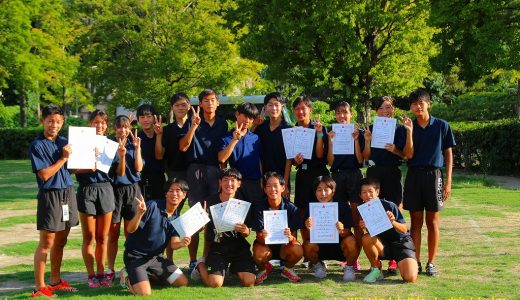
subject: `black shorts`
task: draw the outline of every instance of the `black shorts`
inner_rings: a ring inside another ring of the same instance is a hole
[[[131,185],[121,186],[113,186],[115,197],[115,208],[112,215],[112,223],[116,224],[121,222],[121,217],[125,220],[131,220],[135,214],[136,210],[134,203],[134,198],[141,194],[140,188],[138,184],[139,183],[135,183]]]
[[[141,189],[143,195],[146,201],[153,200],[164,199],[165,194],[164,191],[164,186],[166,182],[165,178],[164,173],[159,173],[155,174],[141,174],[141,180],[139,181],[139,185]]]
[[[37,200],[37,230],[44,230],[52,232],[58,232],[70,228],[79,224],[78,212],[76,198],[71,186],[64,189],[55,189],[49,190],[43,189],[39,189]],[[63,221],[63,205],[68,205],[69,213],[69,221]]]
[[[244,179],[241,181],[241,185],[237,191],[235,198],[249,202],[254,206],[249,209],[252,210],[256,204],[257,205],[263,201],[264,201],[264,193],[262,189],[260,180],[248,180]]]
[[[361,200],[359,196],[359,182],[363,177],[360,169],[347,169],[343,170],[337,170],[332,173],[332,177],[336,183],[336,190],[334,196],[334,202],[342,202],[347,201],[348,203],[352,202],[361,203]]]
[[[95,183],[84,186],[78,186],[77,197],[76,195],[77,201],[78,211],[85,214],[96,216],[103,215],[113,211],[115,207],[115,201],[114,192],[112,186],[110,182],[106,182],[102,183]]]
[[[130,254],[125,251],[123,257],[126,270],[131,285],[133,285],[140,282],[149,280],[148,273],[150,273],[158,277],[163,283],[167,283],[167,280],[173,273],[178,272],[178,267],[171,261],[165,258],[161,255],[149,257],[138,256]]]
[[[223,276],[228,268],[231,273],[236,274],[240,272],[247,272],[255,274],[255,265],[253,260],[252,255],[249,244],[243,244],[243,246],[239,248],[235,247],[234,251],[226,251],[214,250],[210,248],[208,255],[206,259],[206,265],[208,269],[209,274],[219,275]]]
[[[313,189],[313,183],[317,176],[322,176],[329,175],[329,172],[326,167],[321,168],[317,168],[309,170],[304,170],[301,168],[299,168],[296,174],[295,181],[294,203],[297,207],[303,211],[308,211],[308,203],[314,202],[316,198]]]
[[[190,164],[187,171],[187,181],[190,188],[188,192],[188,200],[190,207],[194,206],[199,202],[205,201],[207,197],[218,193],[219,189],[219,180],[221,171],[218,166],[205,165],[201,164]]]
[[[337,244],[317,244],[319,248],[318,253],[320,260],[328,260],[345,261],[346,259],[341,248],[341,244],[342,240]]]
[[[444,206],[442,191],[443,183],[441,169],[433,168],[409,168],[405,181],[403,203],[403,208],[412,212],[427,210],[425,211],[436,212],[442,210]]]
[[[382,240],[381,241],[384,247],[383,251],[384,255],[378,259],[387,260],[394,260],[398,262],[402,260],[407,258],[411,258],[416,259],[416,253],[414,244],[411,236],[407,236],[398,241],[390,242],[386,242]]]
[[[403,191],[401,181],[401,171],[398,166],[380,166],[376,165],[368,168],[366,173],[366,177],[375,179],[380,182],[380,189],[379,198],[387,200],[392,202],[399,206],[402,201],[403,195]]]

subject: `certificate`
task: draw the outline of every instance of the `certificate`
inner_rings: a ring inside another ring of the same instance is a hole
[[[222,219],[220,226],[223,231],[229,231],[234,230],[235,224],[243,224],[247,216],[251,203],[236,199],[232,198],[227,201],[228,202],[223,214]]]
[[[289,241],[288,236],[284,235],[284,231],[288,226],[287,210],[269,210],[263,211],[264,223],[264,229],[269,233],[265,239],[265,244],[287,244]]]
[[[393,227],[384,208],[381,203],[380,199],[376,198],[369,201],[358,206],[357,208],[361,216],[364,221],[370,235],[375,236]]]
[[[291,159],[295,157],[296,154],[295,154],[293,150],[294,146],[295,134],[295,127],[291,128],[282,129],[282,135],[284,147],[287,159]]]
[[[316,203],[309,203],[309,215],[312,220],[313,225],[310,229],[310,242],[315,244],[324,243],[339,243],[339,234],[336,225],[338,221],[338,202],[330,202],[324,203],[318,202]]]
[[[210,206],[210,212],[212,216],[213,222],[215,226],[217,233],[225,232],[226,231],[231,231],[229,230],[223,230],[226,229],[221,227],[222,218],[226,207],[228,203],[228,201],[224,202],[223,202]]]
[[[374,123],[373,125],[371,147],[374,148],[379,148],[384,149],[386,144],[393,144],[396,126],[396,118],[377,117],[377,115],[374,119]]]
[[[71,145],[72,151],[67,162],[67,169],[94,169],[96,160],[95,154],[96,140],[96,128],[92,127],[80,127],[70,126],[68,133],[68,143]]]
[[[295,154],[302,153],[305,160],[306,159],[311,159],[314,148],[315,129],[311,129],[302,127],[295,127],[296,134],[295,135],[293,151]]]
[[[338,155],[343,155],[354,154],[354,140],[352,134],[355,129],[354,124],[332,124],[332,129],[335,133],[333,140],[332,149],[333,154]]]
[[[99,156],[96,159],[96,169],[101,171],[105,173],[108,173],[111,166],[113,160],[117,152],[119,145],[118,143],[109,139],[105,136],[100,135],[96,135],[96,148],[97,146]]]
[[[204,210],[201,205],[199,201],[197,204],[193,206],[181,216],[175,219],[172,223],[177,232],[181,238],[187,237],[191,237],[195,233],[200,230],[203,226],[209,222],[210,220],[205,210]]]

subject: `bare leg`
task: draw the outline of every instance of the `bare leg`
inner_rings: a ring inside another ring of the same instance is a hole
[[[95,237],[96,241],[95,256],[96,262],[97,274],[101,275],[104,274],[105,263],[107,256],[107,238],[111,223],[112,214],[110,211],[109,213],[96,217],[96,235]]]
[[[423,215],[423,211],[416,211],[414,212],[410,212],[411,223],[410,230],[411,236],[413,240],[416,250],[416,258],[418,262],[420,261],[420,257],[421,235],[421,231],[422,229],[424,216]]]
[[[255,243],[253,247],[253,259],[259,271],[261,271],[265,270],[265,266],[272,256],[271,250],[270,249],[267,245],[263,245],[259,243]]]
[[[302,246],[298,243],[288,243],[290,244],[282,245],[280,252],[280,257],[285,260],[285,265],[288,269],[292,268],[300,261],[303,256],[303,250]]]
[[[59,283],[61,279],[61,268],[63,256],[63,251],[65,246],[67,242],[67,238],[70,231],[70,227],[66,229],[55,233],[54,243],[51,249],[50,256],[51,266],[50,283],[55,284]]]
[[[36,248],[34,256],[34,268],[35,286],[36,290],[40,289],[46,285],[44,276],[45,274],[45,269],[47,258],[47,256],[50,252],[54,242],[55,234],[56,233],[44,230],[40,230],[40,235],[38,247]]]
[[[95,275],[94,272],[94,238],[96,230],[96,220],[94,216],[82,213],[79,213],[82,232],[83,238],[82,245],[81,249],[84,262],[88,275],[91,276]],[[97,251],[97,245],[96,248]]]
[[[398,263],[398,267],[402,278],[405,282],[416,282],[418,274],[418,266],[417,261],[411,258],[407,258],[402,260]]]
[[[437,255],[440,237],[439,222],[439,212],[432,212],[426,211],[426,223],[428,235],[428,263],[434,263],[435,259]]]
[[[115,262],[118,250],[118,241],[120,234],[120,227],[121,223],[111,223],[110,226],[108,236],[107,254],[108,262],[108,268],[114,270],[115,270]]]

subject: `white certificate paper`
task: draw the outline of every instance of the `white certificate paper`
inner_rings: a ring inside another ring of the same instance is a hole
[[[295,135],[293,151],[295,154],[302,153],[304,158],[305,159],[311,159],[314,148],[315,129],[306,128],[302,127],[295,127],[296,134]]]
[[[191,237],[195,233],[200,230],[203,226],[209,222],[210,220],[205,210],[204,210],[201,205],[199,201],[197,204],[192,207],[182,215],[174,220],[172,223],[174,227],[179,234],[180,238]]]
[[[98,149],[99,156],[96,159],[96,169],[101,171],[105,173],[108,173],[111,166],[113,160],[117,152],[119,145],[118,143],[109,139],[105,136],[100,135],[96,135],[96,146]]]
[[[293,150],[294,146],[294,142],[296,135],[296,131],[294,127],[292,128],[281,129],[284,146],[285,151],[287,159],[291,159],[295,157],[296,155]]]
[[[397,120],[394,118],[379,117],[375,116],[372,133],[371,148],[379,148],[384,149],[386,144],[393,144]]]
[[[234,226],[237,224],[244,224],[248,212],[251,205],[249,202],[232,198],[227,201],[228,203],[224,211],[220,225],[222,230],[227,231],[234,230]]]
[[[223,230],[228,228],[222,228],[221,224],[225,209],[227,207],[228,201],[224,202],[223,202],[210,206],[210,210],[215,228],[218,234],[219,233],[227,231],[231,231],[229,230]]]
[[[318,202],[316,203],[309,203],[309,216],[312,220],[313,225],[310,230],[310,243],[339,243],[339,234],[335,224],[338,222],[338,202],[330,202],[324,203]]]
[[[265,239],[265,244],[286,244],[289,242],[288,237],[284,235],[285,228],[288,228],[288,223],[287,210],[270,210],[266,211],[263,211],[264,223],[264,229],[269,233]]]
[[[380,199],[376,198],[357,206],[357,208],[361,216],[364,221],[370,235],[375,236],[393,227],[384,208],[381,203]]]
[[[67,162],[67,169],[94,169],[96,160],[95,154],[96,140],[96,128],[92,127],[80,127],[70,126],[68,133],[68,143],[71,145],[72,151]]]
[[[332,151],[334,155],[343,155],[354,154],[354,140],[352,134],[355,129],[354,124],[332,124],[332,129],[335,133],[333,140]]]

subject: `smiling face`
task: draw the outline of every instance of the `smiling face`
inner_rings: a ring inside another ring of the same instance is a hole
[[[310,115],[312,111],[313,110],[304,103],[305,102],[300,102],[297,106],[293,108],[295,116],[296,117],[298,122],[301,123],[306,123],[310,121]]]
[[[281,201],[282,195],[285,189],[285,186],[280,184],[279,180],[275,177],[269,177],[266,182],[264,188],[264,192],[269,200],[276,201]]]
[[[186,197],[187,193],[181,189],[181,188],[177,183],[173,183],[170,187],[166,193],[166,200],[169,205],[174,206],[178,206],[182,200]]]
[[[344,106],[340,106],[336,108],[335,113],[336,121],[341,124],[349,124],[351,121],[352,114],[349,107]]]
[[[115,130],[116,137],[122,139],[126,138],[130,133],[131,131],[131,127],[129,122],[125,122],[121,124],[119,125],[121,126],[115,126],[114,130]]]
[[[56,138],[63,125],[64,121],[63,116],[59,114],[50,114],[40,120],[40,123],[43,125],[44,129],[44,136],[48,138]]]
[[[236,192],[239,187],[240,187],[241,181],[234,177],[229,176],[225,176],[219,180],[219,184],[221,192],[221,193],[229,196],[233,196]]]
[[[319,202],[332,202],[335,191],[336,190],[331,189],[326,183],[322,182],[317,186],[315,193],[316,197]]]
[[[269,115],[270,118],[277,119],[281,117],[283,109],[283,104],[279,102],[276,98],[271,98],[268,102],[266,106],[266,110]]]
[[[361,185],[360,195],[359,195],[363,202],[366,202],[371,200],[375,198],[378,198],[379,194],[379,189],[376,188],[372,185],[363,185],[362,187]]]
[[[381,117],[385,117],[392,118],[394,115],[394,107],[390,101],[386,100],[377,108],[376,112],[377,116]]]
[[[88,122],[90,127],[95,127],[96,129],[96,134],[99,135],[104,135],[108,127],[108,125],[106,121],[102,116],[98,115],[95,118]]]
[[[183,119],[188,113],[190,109],[190,104],[187,99],[181,98],[179,100],[174,103],[171,107],[176,119]]]

